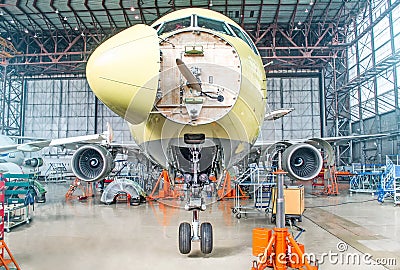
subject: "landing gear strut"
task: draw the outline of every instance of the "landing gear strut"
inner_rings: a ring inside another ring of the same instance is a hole
[[[184,209],[192,212],[192,225],[186,222],[182,222],[179,227],[179,251],[183,254],[188,254],[191,250],[191,242],[196,242],[200,241],[200,248],[202,253],[207,254],[211,253],[213,248],[213,235],[211,223],[205,222],[200,224],[199,217],[200,211],[206,210],[206,206],[201,193],[203,187],[201,182],[200,184],[198,180],[199,162],[199,158],[200,148],[196,145],[191,148],[190,149],[192,157],[193,167],[193,178],[190,185],[189,197]]]

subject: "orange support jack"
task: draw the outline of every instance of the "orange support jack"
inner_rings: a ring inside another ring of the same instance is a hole
[[[94,196],[92,184],[94,184],[90,182],[85,184],[87,184],[87,186],[85,187],[83,187],[82,182],[79,178],[75,178],[75,179],[72,185],[70,185],[70,186],[66,194],[65,193],[65,197],[68,201],[68,199],[77,198],[80,200],[85,200],[89,197],[93,197]],[[82,195],[78,196],[74,196],[73,194],[76,190],[77,188],[81,189],[82,193]]]
[[[331,195],[338,195],[339,193],[337,178],[337,173],[336,169],[334,165],[330,166],[328,166],[328,168],[322,170],[318,176],[313,180],[312,187],[313,189],[319,186],[323,187],[323,191],[322,189],[321,192],[317,193],[318,192],[312,192],[315,194],[326,195],[330,196]]]
[[[324,190],[324,193],[327,195],[338,195],[339,193],[338,186],[336,169],[334,165],[333,166],[329,166],[329,175],[327,180],[327,184]]]
[[[223,183],[222,188],[217,191],[218,196],[219,200],[221,200],[225,198],[227,199],[231,199],[236,198],[236,193],[234,188],[232,188],[230,172],[226,171],[225,174],[224,182]],[[242,198],[248,198],[239,185],[238,187],[241,199]]]
[[[284,187],[284,176],[286,173],[281,168],[281,155],[279,152],[279,165],[278,170],[273,173],[278,176],[277,178],[277,203],[276,208],[277,214],[276,227],[272,230],[261,228],[257,228],[253,229],[253,255],[258,257],[258,261],[253,261],[252,270],[263,270],[266,268],[272,268],[276,270],[286,270],[288,267],[297,269],[318,270],[318,265],[311,266],[305,255],[304,249],[304,245],[297,243],[285,226],[285,207],[283,185]]]
[[[153,189],[151,194],[147,197],[150,200],[154,200],[162,198],[173,198],[178,197],[181,195],[178,193],[174,192],[171,188],[171,182],[169,176],[168,171],[164,169],[161,173]],[[165,180],[164,181],[163,184],[163,188],[162,190],[158,190],[159,185],[160,185],[161,179]],[[155,195],[155,192],[158,191],[158,195]]]
[[[263,270],[266,268],[272,268],[276,270],[285,270],[289,267],[297,269],[317,270],[319,266],[311,266],[305,255],[304,245],[297,243],[289,232],[287,228],[274,228],[273,231],[265,228],[255,228],[253,231],[253,255],[258,257],[258,261],[253,262],[252,270]]]

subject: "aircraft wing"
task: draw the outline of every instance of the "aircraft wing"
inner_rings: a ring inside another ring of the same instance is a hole
[[[0,146],[0,154],[14,152],[18,151],[25,152],[35,152],[40,150],[46,147],[51,147],[51,146],[64,148],[71,149],[76,149],[80,146],[84,144],[97,143],[101,143],[107,140],[106,136],[103,134],[95,134],[93,135],[89,135],[73,137],[56,139],[50,140],[42,140],[34,141],[26,143],[19,144],[15,144]]]
[[[18,151],[17,147],[19,146],[16,144],[12,144],[14,145],[0,146],[0,154],[13,152]]]
[[[49,145],[50,141],[48,140],[46,141],[35,141],[27,143],[19,144],[14,144],[2,146],[0,146],[0,154],[14,152],[18,151],[27,152],[34,152],[39,150]]]
[[[320,137],[316,138],[298,139],[294,139],[278,141],[258,141],[258,139],[254,145],[256,147],[266,147],[272,145],[276,143],[286,143],[293,144],[298,143],[305,142],[316,139],[320,139],[329,143],[346,143],[351,140],[357,139],[359,140],[376,138],[388,136],[390,134],[383,133],[379,133],[381,134],[377,134],[355,135],[344,136],[330,137]]]
[[[74,137],[64,138],[55,139],[51,140],[51,141],[48,146],[51,147],[60,147],[74,150],[80,147],[81,145],[86,144],[96,143],[98,144],[103,142],[107,140],[106,136],[103,134],[95,134],[91,135],[87,135]]]
[[[349,140],[358,139],[367,139],[383,137],[387,136],[390,134],[381,133],[379,134],[375,134],[357,135],[342,136],[334,137],[328,137],[320,138],[330,143],[339,143],[348,142]]]

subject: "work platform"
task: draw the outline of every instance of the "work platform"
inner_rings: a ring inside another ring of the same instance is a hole
[[[276,185],[275,178],[271,171],[255,166],[250,166],[247,170],[238,176],[235,181],[235,191],[236,195],[234,199],[234,207],[232,208],[232,212],[238,220],[239,219],[250,214],[268,214],[271,210],[271,202],[272,188]],[[243,190],[247,190],[244,197]]]

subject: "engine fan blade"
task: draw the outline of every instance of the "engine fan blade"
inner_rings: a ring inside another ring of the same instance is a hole
[[[187,81],[189,86],[193,89],[201,92],[202,90],[201,85],[197,80],[196,78],[190,70],[181,59],[176,59],[176,63],[180,72]]]

